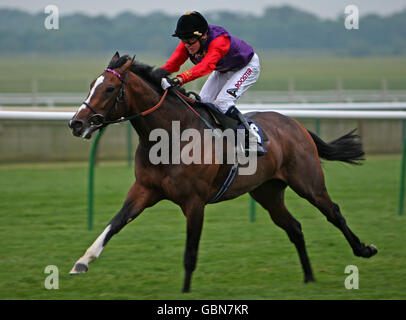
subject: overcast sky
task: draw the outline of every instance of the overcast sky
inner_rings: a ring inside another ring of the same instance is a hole
[[[17,8],[36,13],[40,11],[43,12],[45,7],[50,4],[58,5],[60,15],[65,15],[80,12],[90,15],[98,15],[102,14],[110,16],[114,16],[124,11],[130,11],[141,14],[144,14],[159,10],[172,14],[181,14],[189,10],[196,10],[201,12],[214,11],[218,9],[249,13],[260,14],[263,9],[269,6],[279,6],[288,4],[316,14],[323,18],[336,18],[338,14],[342,14],[346,5],[353,4],[358,5],[360,16],[371,13],[376,13],[382,15],[386,15],[401,11],[406,8],[406,0],[234,0],[230,1],[218,0],[158,0],[154,1],[142,0],[36,0],[0,0],[0,8]]]

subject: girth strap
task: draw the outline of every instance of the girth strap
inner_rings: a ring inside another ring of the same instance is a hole
[[[231,168],[229,172],[227,177],[223,183],[223,184],[214,197],[210,199],[207,203],[214,203],[220,199],[229,189],[234,181],[237,175],[238,171],[238,164],[234,164]]]

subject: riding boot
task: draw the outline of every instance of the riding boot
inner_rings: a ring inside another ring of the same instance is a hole
[[[242,113],[234,106],[231,106],[226,113],[226,115],[236,120],[245,127],[248,138],[246,141],[245,150],[244,150],[246,155],[252,153],[257,153],[258,156],[263,156],[266,152],[267,151],[263,148],[258,139],[258,133],[253,130],[249,125],[246,119]]]

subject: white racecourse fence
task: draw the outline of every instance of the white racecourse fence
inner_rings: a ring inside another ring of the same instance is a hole
[[[406,90],[324,90],[322,91],[247,91],[240,99],[240,103],[262,103],[266,104],[285,103],[315,103],[344,102],[348,103],[355,102],[374,102],[378,101],[385,102],[393,102],[406,101]],[[57,105],[76,105],[81,103],[88,93],[80,92],[72,93],[66,92],[46,93],[34,91],[26,93],[0,93],[0,106],[5,105],[9,106],[14,105],[28,105],[35,106],[44,105],[49,107],[53,107]]]
[[[383,119],[402,120],[406,119],[406,102],[376,102],[374,103],[323,103],[311,104],[307,103],[293,104],[239,104],[238,107],[243,113],[259,111],[275,111],[288,116],[296,118],[321,119]],[[12,110],[15,108],[7,108],[5,109],[0,107],[0,119],[17,120],[68,120],[72,118],[77,108],[71,108],[72,111],[61,111],[67,109],[48,111],[45,107],[40,111],[29,111],[29,107],[25,110]]]
[[[330,103],[320,103],[238,104],[239,109],[244,113],[255,111],[275,111],[301,120],[304,126],[326,139],[334,138],[345,131],[357,127],[363,139],[364,146],[369,153],[393,153],[401,151],[406,133],[406,102]],[[85,159],[87,153],[85,145],[72,141],[67,124],[77,109],[72,107],[0,107],[0,161],[17,161],[46,160],[46,153],[53,160],[76,160]],[[111,133],[104,140],[110,149],[106,158],[102,152],[102,158],[116,159],[124,156],[120,148],[126,145],[126,139],[116,133],[121,130],[120,126],[112,126]],[[55,147],[60,145],[65,145],[64,149]],[[39,139],[41,139],[41,145],[37,144]],[[323,125],[321,131],[321,121]]]

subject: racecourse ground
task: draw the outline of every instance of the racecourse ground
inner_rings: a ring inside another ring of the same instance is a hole
[[[273,224],[266,212],[257,205],[256,222],[249,222],[249,199],[247,195],[234,200],[207,206],[197,268],[192,284],[192,293],[185,295],[180,293],[183,279],[183,255],[185,240],[185,219],[179,208],[166,200],[147,210],[111,240],[98,260],[92,263],[87,274],[70,277],[69,272],[74,263],[101,232],[112,217],[119,210],[133,179],[133,171],[123,163],[102,162],[96,170],[96,187],[94,228],[88,232],[86,224],[87,163],[30,164],[0,165],[0,299],[251,299],[406,299],[406,252],[405,248],[406,215],[398,216],[400,155],[368,156],[364,165],[359,167],[338,163],[324,163],[327,186],[333,201],[338,203],[350,227],[363,242],[375,244],[380,250],[375,257],[368,259],[354,257],[350,248],[340,231],[333,227],[317,209],[288,190],[287,205],[292,214],[301,222],[310,258],[317,282],[308,284],[302,282],[302,272],[296,251],[284,232]],[[59,290],[48,290],[44,288],[45,268],[50,264],[59,268]],[[347,290],[343,284],[347,276],[344,272],[346,265],[356,265],[359,271],[359,289]]]

